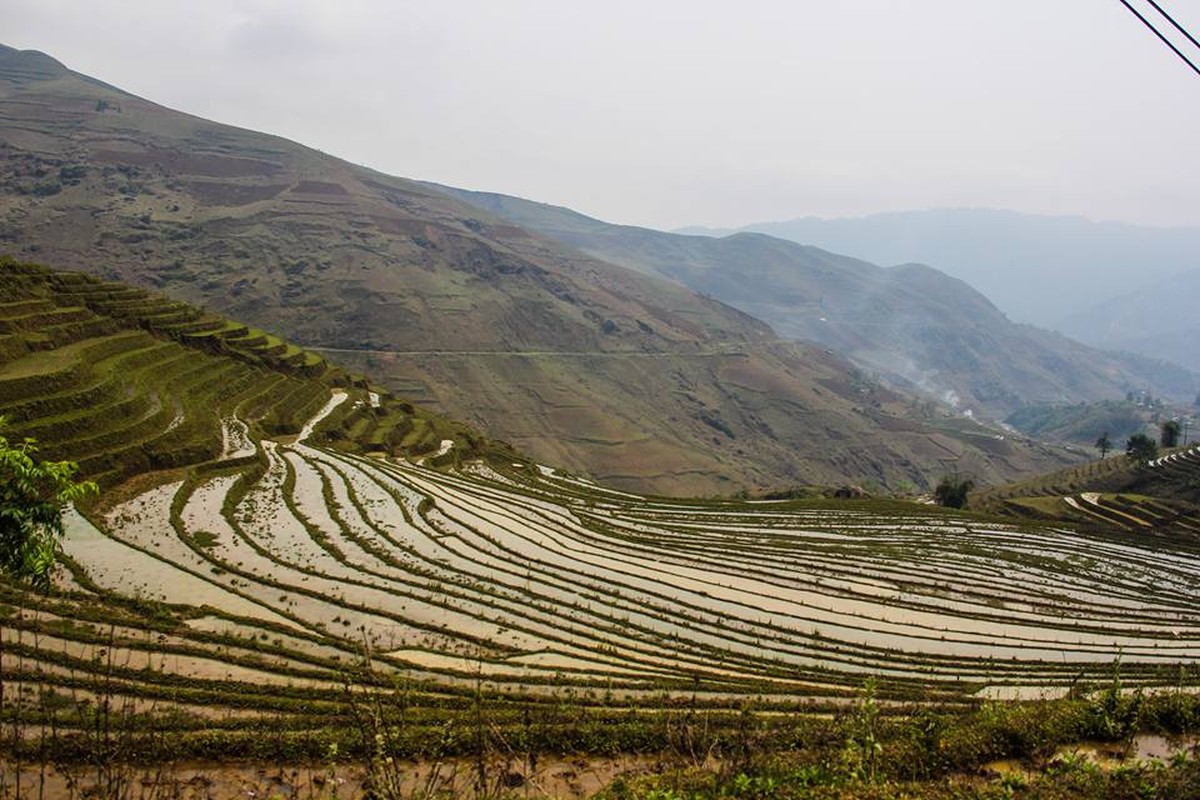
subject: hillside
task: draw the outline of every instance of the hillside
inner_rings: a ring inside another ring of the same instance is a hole
[[[1069,442],[1075,443],[1090,452],[1098,438],[1107,434],[1111,441],[1123,443],[1134,434],[1146,434],[1156,439],[1158,435],[1158,422],[1163,416],[1164,408],[1159,405],[1149,406],[1139,399],[1131,400],[1113,400],[1096,403],[1067,405],[1063,404],[1029,405],[1009,416],[1006,422],[1038,439]]]
[[[978,288],[1012,319],[1073,334],[1073,330],[1060,326],[1065,320],[1115,296],[1127,294],[1195,268],[1200,247],[1200,228],[1157,228],[1110,222],[1094,222],[1078,217],[1047,216],[988,209],[941,209],[878,214],[860,218],[832,219],[809,218],[752,224],[735,230],[685,229],[680,233],[726,236],[738,232],[758,232],[888,265],[912,262],[929,264]]]
[[[506,446],[492,444],[466,427],[419,410],[305,350],[272,335],[145,290],[76,273],[62,273],[0,257],[0,415],[4,420],[3,435],[15,441],[28,437],[38,440],[42,458],[77,460],[84,476],[108,489],[150,472],[205,466],[242,467],[255,460],[253,440],[266,436],[293,436],[337,394],[353,398],[323,429],[321,441],[352,451],[417,455],[433,452],[449,439],[457,450],[452,458],[478,456],[492,450],[512,459]]]
[[[820,349],[780,343],[771,328],[724,304],[669,282],[588,257],[412,181],[381,175],[276,137],[224,126],[164,108],[67,69],[44,54],[0,49],[0,247],[21,256],[146,286],[276,332],[365,373],[415,403],[463,420],[541,460],[624,488],[683,494],[729,493],[744,488],[869,481],[922,486],[953,468],[993,483],[1068,463],[1073,455],[1006,440],[958,419],[914,420],[910,400],[880,388],[839,358]]]
[[[339,748],[355,758],[485,756],[512,741],[531,753],[643,752],[672,747],[674,715],[702,712],[714,746],[729,746],[749,723],[766,738],[792,735],[812,713],[838,714],[869,675],[880,700],[967,710],[985,696],[1067,693],[1082,680],[1103,680],[1118,656],[1127,685],[1177,686],[1200,641],[1195,538],[1173,535],[1138,542],[889,501],[669,501],[615,491],[526,459],[461,427],[411,410],[286,342],[153,294],[82,276],[2,261],[0,394],[19,434],[37,434],[46,453],[77,460],[107,487],[98,503],[68,512],[64,567],[53,595],[35,594],[0,578],[0,679],[37,690],[0,694],[0,716],[38,732],[24,755],[109,768],[115,759],[326,759]],[[20,741],[3,738],[0,752],[22,752]],[[962,763],[977,765],[984,750],[970,749]]]
[[[678,282],[730,304],[771,324],[783,336],[822,343],[842,354],[862,368],[904,386],[931,394],[965,410],[1000,420],[1027,404],[1095,401],[1123,397],[1130,389],[1190,399],[1200,386],[1200,377],[1186,370],[1151,359],[1099,351],[1044,330],[1013,323],[984,297],[965,283],[926,266],[912,264],[884,269],[869,263],[760,234],[740,233],[723,238],[670,234],[634,227],[610,225],[560,208],[499,195],[470,192],[443,187],[447,193],[603,259]]]
[[[1192,445],[1173,449],[1144,464],[1121,455],[982,492],[971,501],[971,507],[989,512],[1048,523],[1072,525],[1087,530],[1108,532],[1126,541],[1171,541],[1180,537],[1193,542],[1200,533],[1200,446]]]

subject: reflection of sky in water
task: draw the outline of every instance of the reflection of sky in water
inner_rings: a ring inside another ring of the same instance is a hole
[[[178,483],[153,490],[111,512],[112,540],[73,517],[66,548],[103,585],[134,594],[212,607],[351,641],[365,636],[399,663],[432,671],[462,671],[469,662],[493,677],[565,673],[643,677],[705,674],[750,679],[773,665],[800,670],[822,666],[858,673],[1044,682],[1073,664],[1172,663],[1189,659],[1200,643],[1200,618],[1194,605],[1197,558],[1049,530],[1029,532],[923,513],[920,509],[884,517],[849,509],[791,509],[760,504],[722,507],[645,500],[545,470],[528,485],[481,467],[453,476],[415,466],[267,443],[268,474],[238,502],[231,526],[221,507],[237,477],[216,477],[194,490],[182,505],[183,540],[166,523]]]

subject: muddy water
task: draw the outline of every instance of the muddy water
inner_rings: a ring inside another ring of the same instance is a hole
[[[1180,753],[1191,753],[1197,748],[1198,740],[1194,737],[1173,738],[1150,734],[1137,735],[1130,743],[1083,742],[1060,747],[1051,758],[1050,762],[1081,758],[1098,766],[1102,769],[1112,769],[1124,763],[1155,760],[1165,761]],[[1028,773],[1032,772],[1031,766],[1017,759],[1006,759],[987,763],[984,770],[997,774]]]
[[[1053,758],[1057,759],[1075,757],[1081,757],[1098,765],[1103,768],[1112,768],[1123,762],[1141,760],[1167,760],[1177,753],[1190,752],[1195,748],[1197,743],[1195,739],[1174,739],[1158,735],[1138,735],[1128,744],[1086,742],[1061,748]]]

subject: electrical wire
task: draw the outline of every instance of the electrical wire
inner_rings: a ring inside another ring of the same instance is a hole
[[[1126,0],[1119,1],[1132,13],[1198,75],[1200,75],[1200,68],[1194,63],[1173,43],[1136,9]],[[1163,13],[1160,8],[1160,13],[1167,17],[1164,11]],[[1171,20],[1172,24],[1178,25]],[[1156,4],[1154,8],[1159,8]],[[1190,34],[1187,38],[1191,39]]]
[[[1147,0],[1151,6],[1173,26],[1178,31],[1184,36],[1196,47],[1200,50],[1200,42],[1195,38],[1154,0]]]

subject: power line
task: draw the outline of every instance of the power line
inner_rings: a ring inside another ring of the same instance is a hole
[[[1200,75],[1200,68],[1194,63],[1145,17],[1126,0],[1119,1],[1132,13],[1197,74]],[[1151,0],[1151,4],[1174,25],[1181,30],[1183,29]],[[1195,40],[1185,31],[1185,35],[1194,42]]]
[[[1153,0],[1147,0],[1151,6],[1173,26],[1178,31],[1183,35],[1196,47],[1200,50],[1200,42],[1195,38],[1167,12]]]

